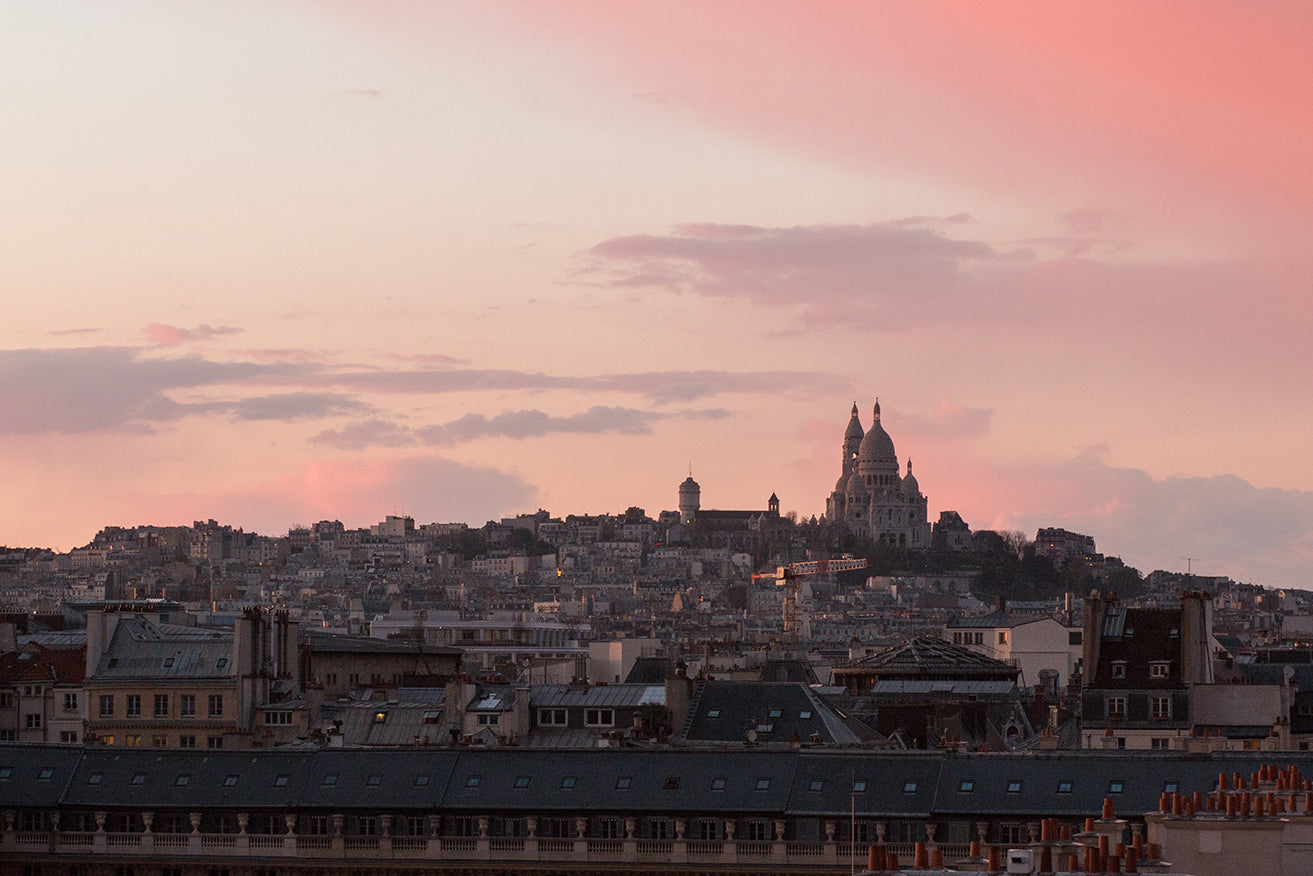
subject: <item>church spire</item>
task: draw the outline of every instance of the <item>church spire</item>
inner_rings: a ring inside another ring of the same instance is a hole
[[[874,405],[873,414],[875,421],[879,422],[881,415],[880,404],[877,396],[877,398]]]

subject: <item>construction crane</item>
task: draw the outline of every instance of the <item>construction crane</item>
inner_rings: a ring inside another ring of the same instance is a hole
[[[776,585],[785,587],[783,605],[784,637],[785,641],[791,643],[796,641],[798,631],[797,606],[799,587],[799,578],[805,576],[868,568],[870,563],[865,559],[842,558],[838,559],[802,562],[779,566],[774,573],[755,573],[752,578],[774,578]]]

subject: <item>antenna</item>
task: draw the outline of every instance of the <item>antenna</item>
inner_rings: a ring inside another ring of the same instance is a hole
[[[1187,560],[1187,575],[1192,577],[1192,561],[1200,558],[1185,556],[1179,557]]]

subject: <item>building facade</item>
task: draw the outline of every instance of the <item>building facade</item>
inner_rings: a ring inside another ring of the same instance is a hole
[[[827,502],[826,518],[830,521],[843,524],[855,535],[898,547],[928,549],[931,545],[932,528],[928,520],[928,504],[912,471],[910,458],[904,475],[900,475],[900,467],[892,439],[882,426],[878,399],[873,407],[873,420],[869,431],[863,430],[856,402],[843,438],[841,474]]]

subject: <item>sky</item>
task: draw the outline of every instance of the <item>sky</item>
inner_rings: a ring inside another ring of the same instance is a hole
[[[692,471],[707,508],[762,508],[773,491],[786,511],[820,516],[840,470],[842,432],[855,401],[868,428],[876,398],[903,465],[910,458],[932,515],[955,509],[975,529],[1070,528],[1141,570],[1190,570],[1275,587],[1313,589],[1313,466],[1308,465],[1313,195],[1313,6],[1297,2],[1027,3],[327,0],[8,0],[0,11],[0,544],[72,549],[107,525],[176,525],[209,518],[273,536],[324,518],[364,527],[391,514],[474,524],[543,507],[555,514],[675,509],[678,484]]]

